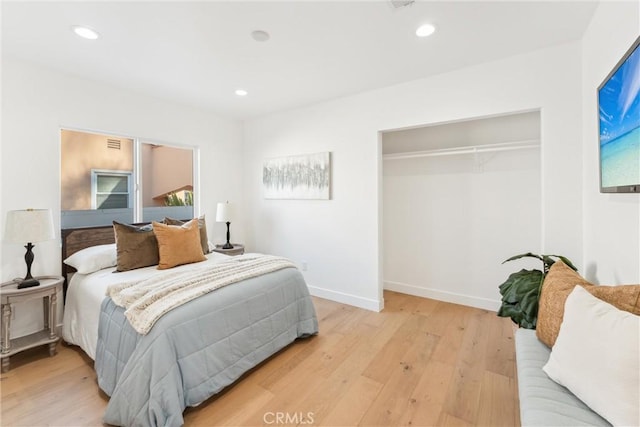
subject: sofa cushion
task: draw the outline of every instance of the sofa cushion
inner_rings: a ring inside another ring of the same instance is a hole
[[[548,377],[542,369],[549,358],[551,351],[548,347],[539,341],[534,330],[519,328],[515,334],[517,367],[518,371],[518,387],[520,403],[520,422],[523,426],[576,426],[580,425],[607,426],[611,425],[603,418],[594,412],[568,390]]]
[[[635,314],[640,314],[640,285],[602,286],[596,286],[586,280],[576,272],[561,261],[556,261],[552,266],[545,279],[542,288],[540,297],[536,330],[537,337],[549,347],[553,346],[558,335],[563,318],[565,301],[575,286],[580,285],[596,297],[613,305],[617,308]]]
[[[516,331],[515,335],[521,426],[576,426],[580,425],[603,426],[611,426],[608,422],[593,411],[584,403],[564,387],[551,380],[544,372],[542,368],[548,361],[551,350],[544,344],[537,339],[534,330],[520,328]]]
[[[614,425],[635,426],[640,425],[640,316],[623,311],[597,298],[581,287],[576,285],[566,300],[563,320],[560,331],[547,363],[543,368],[550,378],[567,388],[597,413]]]

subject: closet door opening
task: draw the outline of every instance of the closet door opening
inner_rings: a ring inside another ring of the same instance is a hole
[[[382,133],[383,169],[383,254],[384,289],[494,310],[499,306],[500,296],[497,288],[513,270],[513,265],[502,266],[502,261],[517,253],[540,251],[541,244],[541,192],[540,111],[535,111],[387,132]]]

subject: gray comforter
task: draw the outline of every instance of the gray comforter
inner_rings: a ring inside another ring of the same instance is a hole
[[[244,373],[298,338],[316,334],[318,326],[314,308],[302,275],[297,269],[287,268],[219,289],[190,302],[166,314],[158,321],[147,335],[139,335],[126,320],[123,308],[116,306],[109,297],[102,304],[95,366],[100,388],[111,397],[104,418],[105,423],[126,426],[179,426],[183,424],[182,413],[186,407],[197,405],[235,381]]]

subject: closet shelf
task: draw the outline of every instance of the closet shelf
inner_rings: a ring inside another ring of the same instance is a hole
[[[539,148],[541,142],[536,138],[531,140],[526,140],[492,144],[457,147],[452,148],[428,150],[422,151],[384,154],[382,159],[389,160],[441,156],[467,154],[475,154],[493,152]]]

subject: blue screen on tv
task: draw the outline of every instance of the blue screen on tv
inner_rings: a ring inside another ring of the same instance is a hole
[[[640,192],[640,51],[638,38],[632,47],[613,71],[598,89],[599,109],[600,141],[600,186],[602,192]]]

